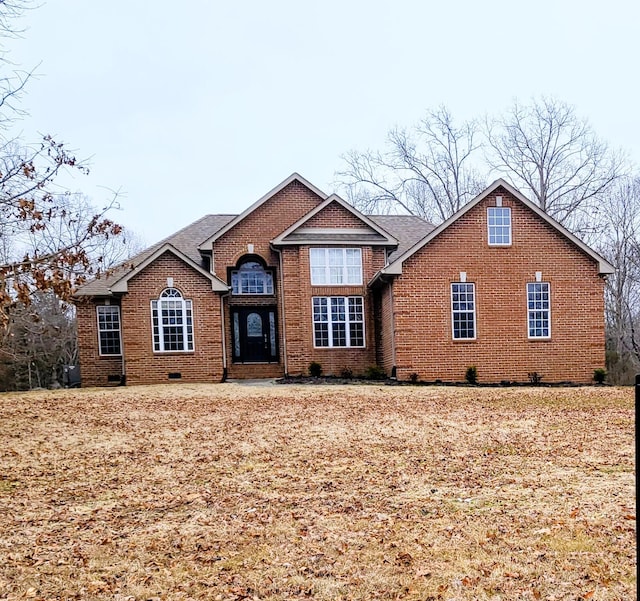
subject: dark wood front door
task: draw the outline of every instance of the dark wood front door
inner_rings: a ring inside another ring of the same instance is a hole
[[[232,309],[233,360],[237,362],[278,362],[276,315],[276,310],[272,307],[245,307]]]

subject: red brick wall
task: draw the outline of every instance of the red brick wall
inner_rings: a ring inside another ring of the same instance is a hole
[[[278,306],[278,332],[280,355],[280,362],[276,364],[233,364],[230,346],[232,342],[230,311],[230,303],[238,300],[225,298],[224,305],[226,341],[228,350],[228,378],[278,377],[284,375],[284,354],[282,324],[283,320],[280,288],[279,261],[278,254],[270,248],[270,241],[321,203],[324,200],[298,181],[294,181],[269,199],[214,243],[214,269],[217,276],[224,281],[228,282],[228,269],[236,266],[239,259],[249,253],[248,244],[254,244],[253,253],[262,257],[268,268],[273,268],[276,296],[268,299],[253,298],[250,302],[274,304]]]
[[[357,229],[368,228],[358,217],[336,202],[332,202],[321,211],[312,217],[302,225],[303,228],[334,228]]]
[[[598,274],[597,264],[545,222],[500,188],[404,263],[403,272],[394,283],[394,312],[398,379],[407,379],[413,371],[423,380],[464,381],[466,367],[477,366],[479,382],[528,381],[528,373],[537,372],[545,382],[569,381],[586,383],[592,380],[593,370],[604,365],[604,337],[603,280]],[[477,339],[473,341],[452,341],[450,283],[460,281],[460,271],[466,272],[468,281],[476,284],[476,309]],[[535,271],[542,271],[542,281],[550,283],[551,305],[551,340],[528,340],[526,283],[535,281]],[[503,196],[503,205],[512,207],[512,245],[508,247],[489,247],[487,241],[486,208],[495,205],[495,194]]]
[[[285,289],[285,310],[288,362],[288,373],[292,375],[307,374],[310,362],[315,361],[321,364],[324,374],[339,376],[345,368],[351,369],[354,375],[363,374],[368,367],[376,364],[375,331],[373,313],[373,296],[366,284],[384,264],[384,250],[376,247],[362,247],[363,279],[363,286],[312,286],[310,277],[309,246],[286,248],[283,254]],[[364,296],[365,348],[314,348],[312,301],[312,296],[352,296]]]
[[[394,350],[393,346],[394,342],[393,299],[393,280],[389,283],[383,285],[375,291],[376,305],[376,328],[377,332],[376,349],[376,356],[377,364],[384,369],[389,376],[394,365]]]
[[[128,282],[128,293],[122,297],[122,324],[127,384],[141,384],[175,382],[220,382],[223,376],[220,309],[219,295],[211,290],[211,282],[201,274],[188,266],[168,251]],[[173,286],[181,292],[186,300],[191,300],[193,309],[194,352],[153,353],[150,300],[156,299],[167,286],[167,277],[173,277]],[[170,372],[181,372],[181,380],[171,380],[167,377]]]
[[[263,257],[269,266],[273,267],[277,266],[278,259],[277,254],[270,247],[270,241],[322,202],[321,198],[297,181],[294,181],[265,202],[252,213],[230,230],[214,242],[214,272],[222,281],[227,281],[227,268],[235,266],[239,258],[248,253],[247,244],[254,244],[254,253]]]
[[[96,305],[104,304],[104,300],[86,299],[78,299],[76,305],[79,355],[82,387],[116,385],[120,383],[116,379],[122,375],[122,356],[100,356],[99,351],[97,319]],[[111,300],[112,305],[118,304],[118,300]],[[108,382],[110,375],[114,381]]]

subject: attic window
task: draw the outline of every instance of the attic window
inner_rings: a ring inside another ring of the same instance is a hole
[[[512,241],[511,230],[511,209],[508,207],[489,207],[487,215],[488,231],[488,242],[490,246],[510,246]]]
[[[270,295],[274,294],[273,279],[273,274],[265,269],[259,262],[250,260],[241,264],[238,269],[231,272],[231,277],[232,293],[235,295]]]

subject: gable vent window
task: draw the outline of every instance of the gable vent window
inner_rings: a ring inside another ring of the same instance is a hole
[[[154,352],[177,352],[194,351],[192,304],[192,300],[185,300],[179,290],[172,288],[167,288],[161,294],[159,299],[151,301]]]
[[[360,248],[310,248],[311,285],[362,285],[362,257]]]
[[[232,271],[231,276],[232,294],[237,295],[274,295],[273,278],[273,274],[265,270],[259,262],[255,261],[248,261],[240,265],[239,269]]]
[[[512,237],[511,210],[509,207],[488,207],[488,239],[489,245],[496,246],[507,246],[511,245]]]

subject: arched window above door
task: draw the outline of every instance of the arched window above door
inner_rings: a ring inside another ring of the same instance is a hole
[[[274,295],[273,277],[273,273],[265,269],[261,263],[253,259],[249,259],[239,264],[236,270],[231,271],[231,278],[232,294],[237,295]]]

